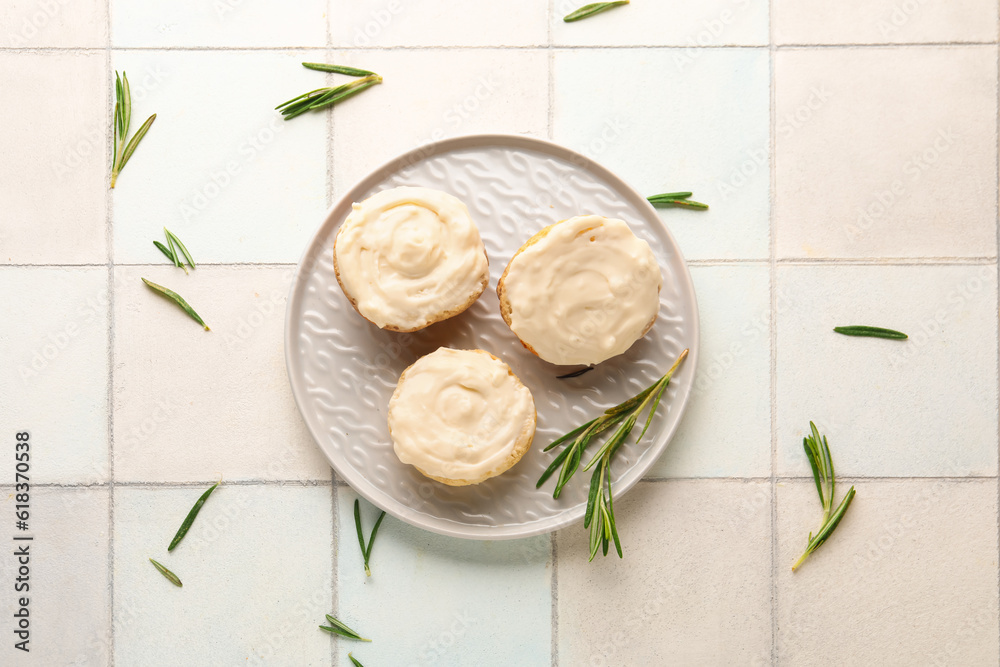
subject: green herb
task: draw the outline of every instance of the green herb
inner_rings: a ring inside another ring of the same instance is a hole
[[[864,326],[844,326],[833,328],[834,332],[850,336],[870,337],[900,340],[904,340],[908,338],[907,334],[897,331],[878,327]]]
[[[187,533],[205,502],[212,493],[219,485],[217,482],[201,495],[188,514],[168,547],[168,552],[173,550],[180,542]]]
[[[206,325],[202,319],[186,301],[177,293],[169,289],[143,278],[141,278],[145,284],[155,291],[171,299],[176,303],[196,321],[203,326],[205,331],[210,331],[210,328]]]
[[[592,365],[572,372],[568,373],[562,375],[556,376],[556,379],[568,379],[578,377],[595,369]]]
[[[177,236],[164,227],[165,234],[172,247],[176,246],[180,251],[188,265],[193,269],[196,268],[194,261],[186,247]],[[175,251],[175,262],[180,260],[179,259]]]
[[[620,1],[594,3],[583,6],[567,15],[563,18],[564,22],[572,22],[580,20],[615,7],[629,4],[629,0],[618,0]]]
[[[369,561],[372,547],[381,523],[386,515],[386,511],[382,511],[373,528],[366,547],[366,543],[363,534],[360,512],[360,504],[357,498],[354,504],[354,516],[356,524],[357,534],[364,562],[365,571],[367,576],[371,576]]]
[[[348,656],[349,658],[355,667],[364,667],[362,663],[355,658],[353,656],[349,651]]]
[[[303,62],[302,65],[309,69],[320,71],[336,73],[358,77],[372,76],[376,74],[372,71],[356,68],[331,64]]]
[[[154,240],[153,243],[171,262],[171,263],[176,264],[177,262],[175,255],[172,251],[159,242]]]
[[[371,639],[364,638],[337,619],[330,615],[324,615],[331,626],[320,625],[319,628],[325,631],[342,636],[347,638],[365,642],[371,642]]]
[[[290,100],[276,107],[287,121],[308,111],[321,109],[335,104],[359,93],[366,89],[383,81],[382,77],[375,73],[336,87],[321,88],[304,94]]]
[[[145,136],[156,117],[156,114],[151,115],[140,127],[132,137],[131,140],[127,140],[131,117],[131,99],[129,83],[124,71],[120,79],[116,70],[116,101],[114,113],[114,126],[113,130],[114,142],[113,162],[110,187],[114,188],[119,174],[128,161],[141,140]]]
[[[810,422],[811,435],[803,439],[803,445],[811,466],[820,500],[823,507],[823,519],[820,527],[815,536],[810,532],[805,552],[792,567],[793,571],[797,569],[811,553],[824,543],[838,525],[855,496],[855,487],[851,487],[836,510],[832,511],[835,487],[835,479],[834,468],[826,437],[820,435],[814,423]]]
[[[604,555],[608,555],[609,543],[613,540],[618,556],[623,557],[614,515],[610,473],[612,458],[630,434],[640,414],[649,406],[649,413],[637,442],[641,440],[652,420],[661,398],[676,370],[690,352],[686,348],[665,375],[637,395],[618,405],[605,411],[603,415],[580,426],[552,442],[542,451],[548,451],[563,443],[570,443],[556,457],[538,480],[536,487],[540,487],[559,469],[559,474],[553,496],[558,498],[563,488],[579,468],[583,453],[594,437],[621,423],[611,436],[584,467],[585,471],[597,466],[591,478],[584,527],[590,529],[590,561],[594,558],[599,547],[603,546]]]
[[[183,585],[180,579],[172,572],[164,566],[152,558],[148,559],[161,574],[177,587],[182,587]]]
[[[675,192],[671,193],[665,193],[651,196],[646,199],[655,207],[661,208],[677,206],[701,210],[707,210],[709,206],[700,202],[689,200],[693,193],[691,192]]]

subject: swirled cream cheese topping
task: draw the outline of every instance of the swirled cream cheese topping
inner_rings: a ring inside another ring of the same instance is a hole
[[[472,484],[501,473],[513,465],[529,448],[535,425],[535,408],[531,394],[505,363],[482,350],[459,350],[443,347],[418,360],[404,372],[390,401],[388,422],[395,453],[403,463],[414,465],[425,475],[450,484]]]
[[[412,331],[457,314],[469,306],[482,292],[488,282],[488,263],[481,237],[464,203],[445,192],[419,187],[398,187],[380,192],[356,204],[338,232],[334,250],[335,265],[341,286],[361,315],[380,327],[401,331]]]
[[[509,263],[498,289],[505,318],[515,334],[541,358],[555,364],[595,364],[624,352],[652,326],[659,309],[659,291],[662,286],[661,271],[649,245],[635,235],[624,221],[595,215],[575,217],[550,226],[528,241]]]

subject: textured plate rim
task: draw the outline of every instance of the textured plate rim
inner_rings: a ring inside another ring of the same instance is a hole
[[[644,212],[648,222],[658,225],[668,238],[681,268],[680,276],[684,282],[679,291],[691,307],[693,321],[689,323],[692,341],[687,362],[677,383],[676,411],[659,434],[663,440],[651,445],[645,458],[637,460],[616,482],[615,497],[619,498],[635,486],[663,454],[676,433],[691,397],[700,348],[700,320],[696,296],[688,265],[673,235],[649,202],[625,181],[607,168],[588,157],[554,142],[525,135],[493,133],[458,136],[423,144],[385,162],[354,183],[327,211],[323,220],[308,242],[297,265],[287,299],[284,328],[284,350],[286,372],[297,408],[314,442],[337,474],[357,493],[377,507],[410,525],[442,535],[475,540],[508,540],[547,534],[580,521],[585,513],[584,506],[571,507],[556,515],[528,523],[493,525],[469,524],[417,512],[393,496],[377,489],[352,467],[344,466],[323,445],[322,433],[315,428],[303,406],[304,396],[293,371],[297,366],[291,345],[299,322],[291,316],[300,308],[301,294],[307,283],[306,264],[322,241],[341,221],[333,219],[335,212],[346,204],[354,203],[357,193],[369,191],[389,174],[433,156],[461,149],[491,146],[527,149],[567,161],[577,167],[586,169],[629,197],[639,210]]]

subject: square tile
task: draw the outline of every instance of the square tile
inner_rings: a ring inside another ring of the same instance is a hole
[[[107,84],[104,53],[38,52],[22,53],[0,52],[0,125],[5,129],[0,138],[0,199],[4,206],[4,222],[0,227],[0,263],[103,263],[107,261],[106,210],[109,165]],[[36,99],[41,91],[60,91],[42,104],[33,105],[30,113],[25,113],[25,100]]]
[[[548,40],[547,23],[549,0],[519,0],[515,12],[507,3],[477,3],[474,7],[461,0],[439,0],[433,3],[421,3],[410,0],[330,0],[331,31],[334,47],[375,48],[397,46],[519,46],[546,45]]]
[[[998,662],[996,481],[858,481],[856,497],[833,535],[793,574],[790,567],[802,553],[810,530],[815,532],[822,512],[813,482],[782,483],[778,485],[777,610],[778,617],[777,656],[779,664],[808,665],[834,665],[993,664]]]
[[[342,61],[378,72],[386,82],[366,92],[351,103],[335,109],[333,143],[335,192],[341,192],[385,162],[420,145],[452,136],[490,132],[545,136],[547,121],[547,57],[543,50],[500,49],[470,50],[417,50],[351,51],[348,56],[335,56],[335,62]]]
[[[354,491],[340,486],[338,505],[338,618],[374,642],[370,645],[336,640],[341,667],[351,667],[346,654],[350,649],[360,661],[402,666],[431,664],[470,665],[495,664],[501,655],[505,664],[534,665],[551,663],[551,547],[548,535],[513,541],[475,541],[441,536],[412,527],[388,515],[383,522],[370,558],[371,578],[365,576],[353,515]],[[366,539],[379,512],[362,499],[363,525]]]
[[[195,0],[112,0],[112,38],[114,47],[266,47],[325,46],[327,29],[325,0],[299,0],[293,3],[285,3],[278,0],[265,0],[247,3],[242,0],[217,0],[211,3]],[[236,70],[229,70],[228,75],[236,74]],[[211,71],[207,67],[201,74]]]
[[[0,561],[0,577],[7,590],[0,608],[8,626],[5,640],[0,647],[0,662],[6,665],[107,665],[110,655],[110,607],[108,580],[109,509],[108,491],[103,488],[62,489],[32,486],[30,490],[29,531],[23,534],[34,538],[30,541],[12,541],[7,536],[4,556]],[[13,634],[21,596],[28,598],[28,654],[15,648],[14,644],[24,639]],[[1,489],[4,513],[13,520],[16,499],[14,487],[6,486]],[[28,575],[18,572],[22,557],[14,554],[26,548]],[[27,585],[27,589],[16,591],[14,585]]]
[[[108,325],[107,269],[103,267],[79,267],[71,269],[31,267],[2,267],[0,271],[0,309],[7,325],[0,328],[0,365],[8,371],[0,375],[0,391],[5,411],[12,420],[8,428],[29,432],[37,447],[31,465],[31,480],[40,483],[98,483],[106,481],[108,469]]]
[[[768,0],[706,0],[696,3],[636,2],[578,22],[565,23],[561,17],[586,4],[585,0],[558,0],[553,3],[552,26],[552,41],[558,45],[588,46],[593,45],[628,46],[636,45],[701,47],[729,45],[768,45]]]
[[[327,487],[223,486],[208,499],[184,540],[169,554],[166,547],[203,488],[117,488],[115,492],[114,592],[115,664],[153,666],[212,664],[229,665],[332,665],[328,638],[317,627],[333,603],[331,489]],[[184,588],[173,587],[148,561],[151,556],[180,577]]]
[[[694,199],[711,205],[710,211],[665,210],[661,213],[687,258],[766,258],[768,254],[769,199],[769,63],[766,49],[711,49],[689,50],[620,49],[556,51],[553,138],[614,170],[646,196],[678,190],[694,191]]]
[[[771,653],[771,614],[770,587],[771,559],[769,482],[699,481],[642,482],[616,505],[617,524],[625,558],[620,561],[613,552],[588,563],[588,534],[581,524],[558,532],[558,623],[559,665],[747,664]]]
[[[988,42],[997,40],[997,3],[990,0],[911,0],[905,3],[894,0],[850,0],[832,5],[816,0],[774,0],[773,19],[775,41],[779,44],[865,44],[943,42]]]
[[[782,50],[776,54],[775,220],[778,257],[991,257],[996,255],[997,151],[996,120],[996,47],[971,46],[797,50]],[[933,94],[928,94],[928,82],[933,82]]]
[[[108,44],[107,21],[107,3],[103,0],[86,0],[70,2],[66,0],[8,0],[0,9],[0,47],[15,48],[69,47],[86,48],[103,48]]]
[[[997,474],[997,289],[995,265],[909,266],[778,266],[777,288],[787,296],[787,307],[777,315],[777,383],[778,475],[811,475],[801,443],[812,419],[828,437],[838,473],[850,476],[953,476]],[[857,324],[887,327],[910,334],[906,341],[850,337],[833,333],[832,327]]]
[[[770,475],[770,307],[769,266],[726,264],[689,267],[697,294],[701,324],[700,359],[691,400],[678,431],[666,451],[649,473],[653,477],[763,477]]]
[[[291,396],[283,356],[283,324],[286,294],[294,274],[293,269],[254,267],[199,267],[188,276],[172,266],[117,267],[115,295],[114,453],[116,479],[128,481],[202,481],[222,476],[226,479],[328,480],[330,467],[308,433]],[[207,333],[174,303],[143,285],[140,276],[179,292],[213,330]]]
[[[198,262],[297,262],[310,235],[322,220],[327,203],[326,114],[308,114],[286,123],[273,107],[306,91],[327,85],[326,75],[301,67],[301,61],[324,60],[323,52],[225,51],[139,51],[114,54],[115,67],[133,74],[133,91],[141,86],[142,96],[134,94],[133,114],[139,123],[155,111],[157,119],[121,175],[114,193],[114,259],[121,264],[163,261],[151,240],[162,240],[164,225],[184,241]]]

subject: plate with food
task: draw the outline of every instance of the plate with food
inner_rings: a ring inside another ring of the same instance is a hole
[[[289,294],[285,326],[286,365],[295,400],[312,436],[342,480],[375,505],[413,525],[442,534],[473,539],[510,539],[545,533],[581,520],[588,508],[588,473],[563,481],[557,498],[552,467],[562,450],[545,446],[657,383],[686,354],[670,381],[657,384],[658,406],[642,438],[645,414],[632,434],[618,444],[604,474],[617,499],[648,471],[673,437],[691,393],[698,354],[698,311],[691,279],[675,240],[646,199],[607,169],[584,156],[550,142],[520,135],[474,135],[438,141],[401,155],[360,180],[332,208],[307,247]],[[582,469],[603,448],[596,437],[577,465]]]

